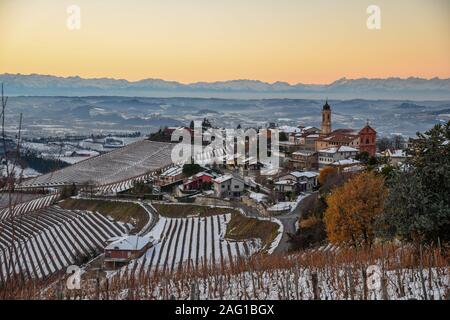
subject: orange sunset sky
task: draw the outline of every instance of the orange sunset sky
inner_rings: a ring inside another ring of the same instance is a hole
[[[269,82],[284,81],[291,83],[328,83],[342,77],[352,78],[369,77],[450,77],[450,0],[313,0],[176,0],[70,0],[0,0],[0,73],[36,73],[62,76],[107,77],[135,80],[146,78],[159,78],[187,83],[199,81],[215,81],[235,79],[256,79]],[[382,30],[370,30],[366,27],[367,7],[372,4],[379,5],[381,9]],[[66,25],[68,5],[77,4],[81,10],[81,30],[69,30]]]

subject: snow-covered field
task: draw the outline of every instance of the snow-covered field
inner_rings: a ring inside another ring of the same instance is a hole
[[[171,299],[184,300],[193,298],[204,300],[279,300],[309,300],[313,299],[328,300],[367,299],[371,300],[378,299],[402,300],[413,299],[430,299],[437,300],[444,299],[448,293],[450,276],[448,268],[434,268],[423,272],[423,288],[419,269],[386,270],[384,277],[386,283],[385,287],[372,286],[365,281],[361,272],[356,271],[352,274],[348,272],[349,268],[344,268],[335,270],[322,268],[318,269],[299,267],[300,268],[278,269],[255,272],[245,272],[234,274],[217,274],[207,277],[186,276],[181,280],[172,279],[156,281],[150,287],[133,290],[133,298],[138,299]],[[109,294],[111,299],[124,299],[130,293],[129,289],[117,290],[117,296]]]
[[[2,220],[34,211],[51,205],[59,198],[59,194],[52,194],[40,197],[31,200],[18,203],[13,202],[13,206],[12,210],[9,208],[5,208],[0,211],[0,220]],[[19,199],[15,201],[19,201]]]
[[[137,274],[146,273],[152,270],[169,271],[175,271],[179,268],[187,266],[191,266],[196,267],[206,262],[225,263],[238,257],[248,257],[261,250],[261,241],[258,239],[251,239],[243,241],[235,241],[225,238],[226,223],[231,219],[231,214],[203,217],[181,218],[167,218],[161,217],[156,225],[147,235],[155,238],[156,244],[147,251],[147,253],[137,260],[133,261],[128,265],[127,270]]]
[[[150,172],[159,170],[172,164],[171,152],[174,145],[169,143],[158,142],[143,140],[131,144],[102,155],[88,159],[57,171],[22,182],[19,187],[27,188],[64,185],[74,183],[81,183],[92,182],[100,186],[111,184],[144,175]]]
[[[0,170],[0,176],[3,177],[7,177],[8,175],[13,176],[17,179],[24,179],[36,177],[42,174],[40,173],[35,170],[31,168],[23,168],[18,164],[14,164],[10,162],[8,162],[8,168],[6,168],[6,164],[5,166],[4,164]]]
[[[72,264],[78,263],[85,258],[93,257],[103,250],[106,240],[112,237],[128,233],[128,228],[97,213],[75,210],[66,210],[56,206],[48,208],[25,215],[15,219],[0,220],[0,283],[5,281],[18,274],[20,278],[25,279],[42,278],[47,277]]]

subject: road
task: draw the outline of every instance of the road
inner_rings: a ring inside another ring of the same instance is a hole
[[[311,196],[316,196],[316,191],[303,199],[302,200],[299,205],[295,208],[293,212],[288,214],[277,216],[276,217],[283,225],[284,229],[282,238],[278,246],[273,253],[280,253],[287,252],[290,247],[289,238],[288,234],[290,233],[292,234],[296,232],[296,228],[295,225],[298,220],[301,216],[303,207],[301,203]]]

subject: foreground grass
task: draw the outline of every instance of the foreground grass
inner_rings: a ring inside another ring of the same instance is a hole
[[[106,216],[110,216],[116,220],[125,223],[131,223],[135,228],[130,232],[134,233],[140,231],[145,226],[148,221],[148,216],[145,210],[140,206],[134,203],[128,202],[107,201],[97,200],[75,199],[71,198],[59,203],[60,206],[65,209],[71,209],[86,210],[94,212],[96,211]]]

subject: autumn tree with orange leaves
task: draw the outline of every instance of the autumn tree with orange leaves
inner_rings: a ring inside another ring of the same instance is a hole
[[[387,195],[387,189],[384,184],[384,178],[371,172],[364,172],[353,177],[340,187],[333,189],[333,191],[326,199],[328,207],[325,213],[325,221],[328,239],[334,243],[340,243],[344,242],[349,243],[355,246],[372,246],[374,238],[374,226],[376,218],[383,212],[384,206],[384,201]]]

